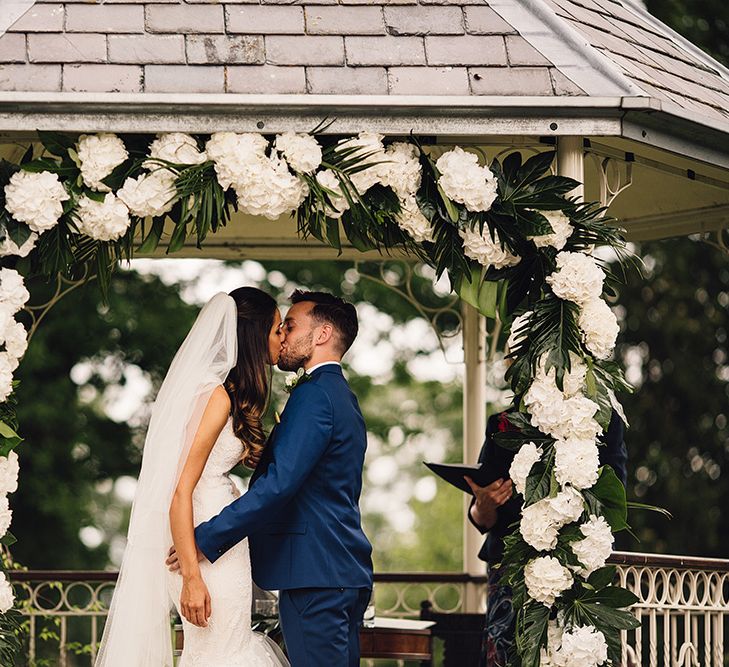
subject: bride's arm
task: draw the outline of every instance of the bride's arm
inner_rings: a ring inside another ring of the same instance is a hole
[[[172,536],[180,567],[180,572],[183,578],[183,586],[180,603],[180,611],[187,620],[197,626],[205,627],[211,611],[209,594],[201,576],[194,534],[192,495],[202,473],[210,453],[230,414],[231,403],[228,395],[222,387],[217,387],[211,395],[202,417],[172,499],[169,512]]]

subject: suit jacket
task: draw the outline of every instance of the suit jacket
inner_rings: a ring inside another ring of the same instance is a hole
[[[489,533],[479,553],[479,558],[491,564],[500,562],[503,555],[503,538],[514,530],[513,524],[520,519],[522,500],[521,496],[514,494],[509,500],[497,509],[497,521],[488,531],[477,525],[471,517],[469,507],[468,518],[482,534]],[[510,477],[509,471],[515,452],[497,445],[494,439],[494,434],[509,428],[505,413],[491,415],[487,423],[485,442],[480,452],[478,462],[495,475],[505,479]],[[613,411],[608,429],[599,439],[605,444],[598,448],[600,465],[610,465],[614,470],[625,487],[627,479],[627,452],[624,440],[624,424],[618,415]]]
[[[259,587],[270,590],[316,587],[372,587],[371,545],[362,531],[359,506],[366,441],[366,427],[356,398],[349,388],[339,365],[329,364],[314,370],[309,380],[295,387],[258,465],[247,492],[211,519],[199,525],[195,531],[196,542],[212,563],[242,539],[249,537],[253,579]]]

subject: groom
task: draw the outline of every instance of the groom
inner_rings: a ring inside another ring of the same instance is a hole
[[[293,667],[354,667],[359,665],[359,629],[372,587],[371,545],[362,531],[358,504],[366,444],[366,429],[360,408],[343,375],[340,361],[357,336],[358,324],[354,306],[328,293],[296,291],[282,327],[284,336],[278,367],[289,372],[303,367],[307,372],[294,389],[252,478],[248,492],[195,529],[196,543],[211,563],[244,538],[249,537],[253,579],[261,588],[280,590],[280,618],[287,650]]]

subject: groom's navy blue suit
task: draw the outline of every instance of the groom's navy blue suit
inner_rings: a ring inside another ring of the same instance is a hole
[[[293,667],[353,667],[359,664],[359,628],[372,584],[371,546],[362,530],[358,505],[366,443],[366,428],[359,406],[337,363],[315,368],[310,379],[295,388],[250,483],[249,491],[195,530],[196,542],[211,563],[244,538],[249,537],[253,579],[261,588],[280,590],[280,614],[287,648]]]

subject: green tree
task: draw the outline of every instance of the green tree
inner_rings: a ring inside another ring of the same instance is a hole
[[[729,518],[722,501],[729,495],[729,432],[728,428],[729,356],[727,337],[729,330],[729,265],[725,254],[706,243],[687,238],[645,243],[641,249],[646,265],[645,277],[631,275],[629,283],[621,288],[618,305],[624,319],[617,351],[638,391],[622,398],[631,427],[626,436],[629,453],[629,498],[667,508],[673,515],[671,522],[652,512],[633,512],[630,521],[642,542],[629,544],[632,550],[725,557],[729,548]]]
[[[725,64],[729,63],[729,5],[723,0],[645,0],[646,7],[651,13],[695,44]]]
[[[117,272],[112,280],[108,306],[101,304],[97,285],[91,283],[73,291],[55,305],[41,323],[18,370],[18,413],[25,442],[18,449],[21,465],[21,478],[18,492],[13,495],[13,532],[20,540],[12,549],[14,557],[25,565],[36,568],[79,568],[104,567],[107,563],[106,549],[88,550],[79,539],[79,528],[95,523],[91,511],[97,483],[137,473],[140,460],[139,428],[109,418],[104,409],[105,391],[126,384],[125,369],[131,363],[158,383],[197,311],[180,299],[178,287],[168,287],[156,278],[143,277],[133,272]],[[93,367],[81,390],[71,378],[72,369],[84,361]],[[41,303],[49,288],[41,284],[30,285],[34,303]]]

